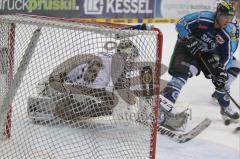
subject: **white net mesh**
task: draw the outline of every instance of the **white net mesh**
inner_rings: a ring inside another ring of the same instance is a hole
[[[159,32],[153,31],[124,30],[108,25],[103,25],[46,18],[22,16],[0,16],[0,23],[0,96],[0,134],[0,158],[48,158],[67,159],[72,158],[76,159],[81,158],[135,158],[154,158],[156,130],[156,116],[157,106],[154,94],[159,74],[156,68],[159,64],[156,59],[160,57],[159,38]]]

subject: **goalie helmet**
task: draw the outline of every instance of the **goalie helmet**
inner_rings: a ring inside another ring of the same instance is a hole
[[[121,55],[122,56],[127,58],[128,59],[132,59],[138,56],[139,54],[137,47],[134,45],[132,41],[128,39],[123,39],[125,40],[121,40],[117,47],[117,54]]]

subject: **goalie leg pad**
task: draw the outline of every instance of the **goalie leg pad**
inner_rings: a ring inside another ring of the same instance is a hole
[[[29,119],[35,123],[48,123],[54,120],[56,120],[56,118],[54,115],[55,107],[55,103],[54,101],[55,99],[47,97],[31,97],[28,99],[28,103],[27,110]]]
[[[81,102],[80,102],[72,97],[73,96],[67,96],[61,99],[57,102],[57,106],[55,110],[56,116],[57,116],[62,119],[67,121],[70,120],[77,120],[77,118],[81,120],[86,119],[87,119],[87,112],[83,110],[87,109],[85,108],[89,103],[91,106],[92,102],[89,98],[82,99],[84,100]]]
[[[56,116],[64,120],[70,121],[69,120],[75,121],[79,121],[88,119],[94,117],[104,116],[111,115],[114,107],[115,107],[117,103],[115,98],[117,98],[115,96],[111,96],[105,92],[98,92],[98,97],[83,96],[77,95],[75,95],[79,97],[69,96],[65,97],[58,101],[57,106],[55,110],[56,114]],[[78,98],[80,97],[81,99]]]

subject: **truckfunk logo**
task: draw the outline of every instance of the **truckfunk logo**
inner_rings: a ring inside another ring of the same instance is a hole
[[[57,10],[61,10],[65,11],[72,10],[79,10],[79,6],[76,4],[76,0],[0,0],[0,10],[14,11],[18,11],[25,10],[29,13],[31,13],[34,11],[42,11]]]

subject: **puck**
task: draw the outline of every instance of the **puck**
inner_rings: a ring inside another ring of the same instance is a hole
[[[226,119],[224,122],[225,125],[227,126],[232,122],[228,119]]]

